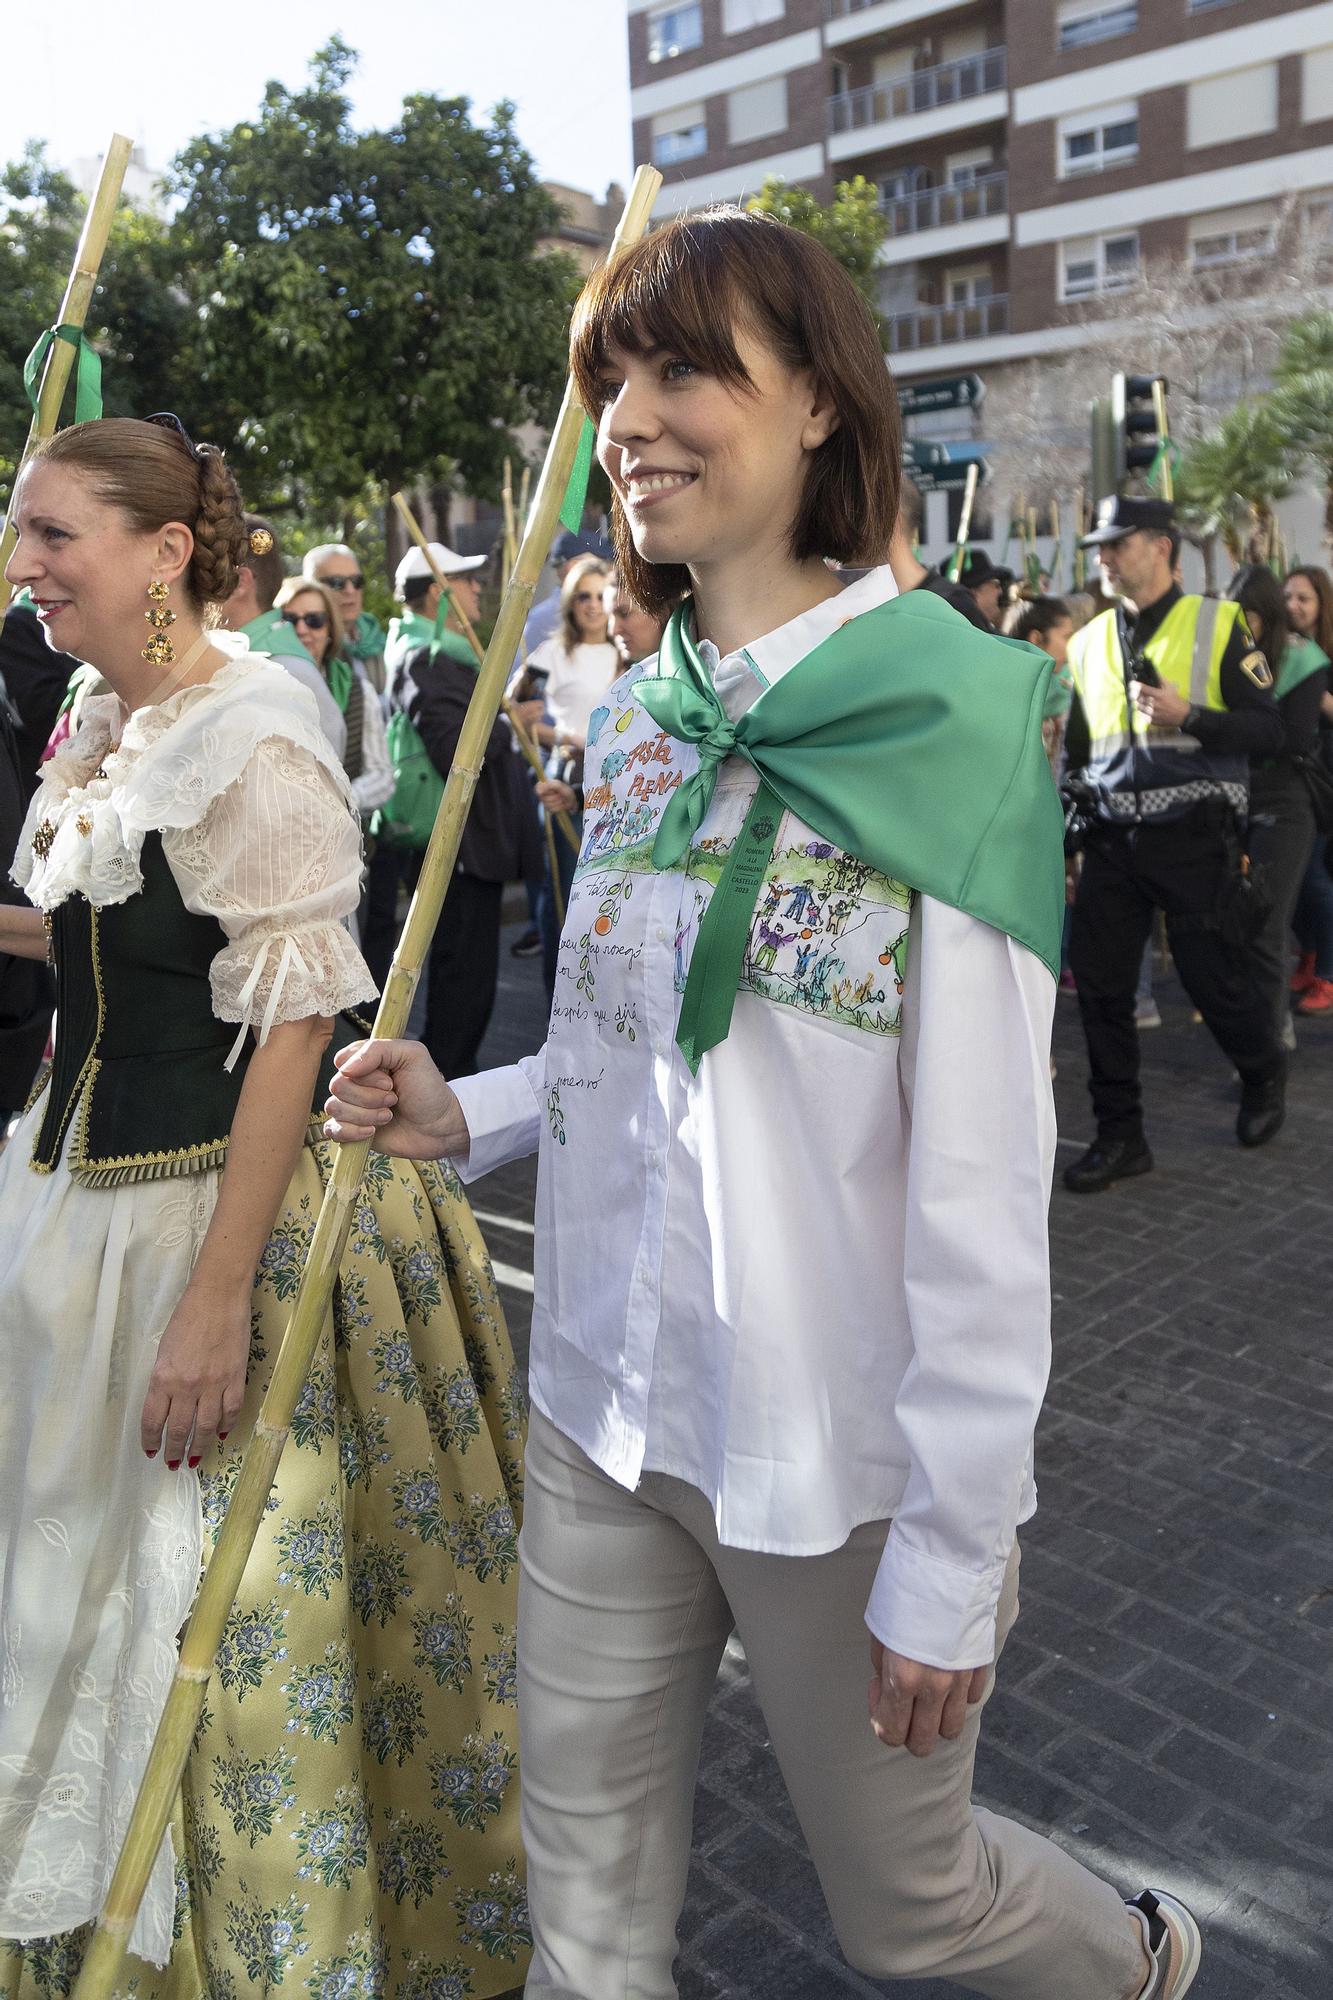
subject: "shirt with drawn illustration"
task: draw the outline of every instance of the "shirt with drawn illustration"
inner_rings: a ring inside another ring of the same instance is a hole
[[[989,1660],[996,1604],[1016,1524],[1034,1508],[1030,1449],[1049,1359],[1046,1212],[1055,1137],[1048,1069],[1053,983],[1038,959],[1006,936],[843,853],[786,812],[753,910],[731,1030],[692,1076],[674,1042],[680,1001],[702,919],[758,784],[753,767],[737,756],[723,764],[708,812],[679,867],[654,869],[652,843],[668,797],[698,766],[696,747],[665,736],[636,697],[642,666],[614,683],[589,720],[583,847],[561,941],[549,1041],[535,1058],[456,1083],[472,1138],[466,1177],[540,1150],[531,1381],[537,1407],[610,1476],[631,1490],[648,1469],[684,1478],[710,1498],[724,1544],[793,1555],[829,1552],[865,1520],[894,1520],[866,1616],[893,1649],[945,1667]],[[883,567],[732,656],[699,647],[723,707],[733,720],[844,622],[895,594]]]

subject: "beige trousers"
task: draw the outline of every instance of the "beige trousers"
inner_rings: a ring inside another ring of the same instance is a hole
[[[973,1707],[961,1738],[922,1759],[880,1745],[868,1726],[869,1637],[863,1615],[888,1525],[863,1525],[836,1553],[803,1559],[740,1551],[719,1545],[709,1503],[690,1485],[648,1473],[635,1494],[624,1492],[535,1411],[528,1446],[519,1607],[519,1696],[524,1835],[535,1942],[526,1995],[565,2000],[672,2000],[676,1929],[685,1893],[695,1781],[706,1711],[728,1635],[739,1633],[778,1763],[818,1873],[841,1949],[868,1976],[949,1979],[997,2000],[1128,2000],[1144,1986],[1145,1958],[1118,1893],[1041,1836],[971,1805],[970,1792],[982,1702]],[[1000,1601],[1001,1640],[1017,1614],[1017,1550]]]

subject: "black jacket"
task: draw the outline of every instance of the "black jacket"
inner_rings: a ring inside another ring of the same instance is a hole
[[[458,866],[465,873],[487,881],[539,881],[543,871],[543,852],[537,810],[527,767],[517,750],[507,721],[499,715],[491,730],[480,775],[462,835]],[[398,696],[437,770],[447,779],[477,677],[472,667],[441,652],[434,656],[424,647],[404,661],[397,684]]]
[[[0,952],[0,1113],[21,1109],[28,1096],[47,1042],[54,1002],[54,987],[50,972],[43,962]],[[21,779],[17,746],[17,721],[7,702],[0,696],[0,902],[26,907],[27,899],[8,877],[28,803],[28,791]]]
[[[26,603],[10,608],[0,622],[0,679],[15,712],[14,752],[25,800],[36,790],[38,766],[72,677],[80,663],[72,657],[49,647],[35,612]]]

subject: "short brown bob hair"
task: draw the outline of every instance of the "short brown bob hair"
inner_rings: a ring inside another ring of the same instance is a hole
[[[845,565],[883,564],[898,515],[902,428],[897,399],[871,313],[846,270],[815,240],[774,218],[729,206],[670,221],[591,276],[576,305],[571,330],[571,365],[580,398],[595,419],[602,402],[599,381],[613,347],[639,354],[657,346],[743,391],[752,386],[733,338],[739,325],[763,340],[790,369],[810,369],[836,406],[839,425],[813,454],[788,545],[795,561],[824,557]],[[691,584],[685,567],[647,563],[637,552],[618,499],[613,496],[611,522],[618,568],[630,594],[646,610],[665,615]]]

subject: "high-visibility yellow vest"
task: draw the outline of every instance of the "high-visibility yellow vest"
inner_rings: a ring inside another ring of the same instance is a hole
[[[1167,816],[1180,805],[1221,789],[1242,806],[1248,783],[1248,759],[1243,755],[1205,755],[1198,741],[1175,727],[1151,726],[1146,716],[1129,706],[1115,612],[1105,612],[1074,636],[1069,649],[1069,664],[1092,744],[1084,778],[1100,793],[1112,818],[1123,818],[1138,793],[1146,817]],[[1236,603],[1182,595],[1140,650],[1163,681],[1197,709],[1225,710],[1221,684],[1221,664],[1242,609]]]

